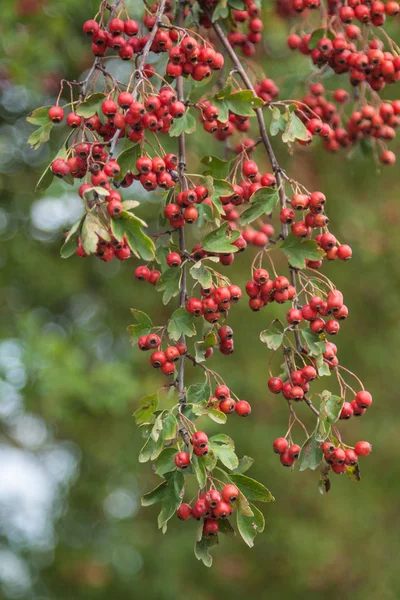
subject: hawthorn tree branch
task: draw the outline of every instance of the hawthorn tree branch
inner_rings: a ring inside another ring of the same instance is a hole
[[[263,112],[261,108],[256,108],[255,111],[258,123],[260,133],[260,137],[269,158],[272,169],[276,178],[279,193],[280,207],[281,210],[286,207],[286,197],[282,175],[284,173],[279,164],[269,138],[266,127]],[[238,73],[246,87],[256,95],[254,87],[244,68],[239,60],[226,35],[218,22],[214,22],[213,27],[220,41],[233,64],[237,73]],[[293,330],[295,338],[296,348],[299,353],[304,353],[304,349],[301,340],[299,330],[295,327]],[[296,277],[294,270],[289,266],[291,283],[295,289],[297,297]],[[288,225],[282,222],[281,227],[281,238],[285,240],[288,235]]]
[[[96,57],[86,77],[79,85],[81,85],[81,88],[79,96],[79,101],[83,100],[87,92],[87,89],[92,80],[97,69],[101,64],[101,57]],[[112,5],[109,5],[108,7],[110,11],[110,17],[113,16],[122,0],[115,0]],[[108,24],[107,29],[108,31]]]
[[[159,29],[166,6],[166,0],[161,0],[158,9],[154,25],[152,30],[141,54],[137,68],[134,73],[136,81],[133,91],[133,96],[135,102],[136,100],[139,86],[143,79],[143,71],[145,67],[147,58],[156,35]],[[108,160],[112,159],[120,134],[121,129],[117,129],[114,134],[111,140]]]
[[[178,138],[178,171],[180,182],[181,191],[187,190],[186,175],[186,157],[185,134],[183,131]],[[177,382],[177,387],[181,406],[186,403],[186,396],[184,380],[185,357],[182,354],[179,364]],[[185,306],[187,294],[187,280],[186,263],[182,264],[182,272],[180,284],[179,304],[180,308]],[[181,254],[186,255],[186,246],[184,226],[178,229],[179,247]],[[179,0],[178,11],[178,26],[182,27],[184,23],[184,14],[187,0]],[[183,76],[177,78],[176,88],[178,100],[184,102],[183,80]],[[183,334],[180,339],[180,343],[185,343],[185,337]]]

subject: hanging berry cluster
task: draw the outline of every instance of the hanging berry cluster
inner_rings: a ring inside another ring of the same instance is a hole
[[[292,9],[300,13],[318,11],[323,26],[305,28],[302,23],[286,38],[289,48],[310,56],[312,61],[319,69],[318,78],[328,68],[337,76],[342,75],[348,80],[352,89],[351,93],[342,87],[328,93],[320,81],[310,83],[308,92],[298,103],[298,115],[306,125],[311,139],[314,134],[324,138],[324,147],[329,151],[335,152],[341,148],[346,148],[362,141],[372,147],[378,160],[385,165],[394,165],[396,158],[394,152],[388,149],[386,143],[395,139],[400,120],[400,101],[387,102],[381,99],[375,92],[383,91],[386,85],[400,81],[400,49],[382,28],[387,17],[396,17],[400,12],[399,3],[391,1],[385,3],[380,1],[352,0],[347,2],[329,1],[326,10],[319,0],[293,0]],[[345,112],[346,105],[350,109]]]
[[[46,190],[55,175],[71,184],[77,179],[85,214],[67,233],[61,251],[62,257],[95,255],[103,261],[135,259],[134,278],[142,285],[149,284],[162,294],[162,304],[177,303],[167,322],[157,326],[143,310],[131,309],[134,322],[128,329],[134,346],[148,354],[150,366],[163,376],[160,389],[142,399],[134,417],[145,441],[138,461],[151,461],[162,483],[142,498],[142,505],[161,504],[157,525],[164,532],[175,513],[181,520],[200,520],[194,554],[209,567],[212,561],[209,549],[218,542],[218,533],[234,535],[233,517],[239,534],[250,547],[264,525],[264,516],[254,502],[270,502],[274,497],[261,483],[245,475],[253,460],[236,456],[234,441],[225,432],[210,436],[202,429],[208,418],[222,426],[230,413],[245,418],[253,411],[247,399],[239,398],[210,364],[215,348],[228,357],[234,352],[234,333],[228,322],[230,310],[247,295],[250,310],[267,314],[269,303],[284,305],[281,319],[275,319],[259,336],[269,350],[267,389],[272,395],[280,394],[289,416],[287,432],[271,444],[285,467],[320,469],[320,491],[329,491],[331,474],[346,473],[359,480],[358,458],[370,454],[369,442],[344,443],[337,422],[366,414],[373,401],[360,379],[340,363],[337,346],[331,341],[349,314],[341,292],[321,271],[325,261],[349,261],[353,251],[330,231],[326,195],[292,179],[278,164],[270,139],[281,131],[282,142],[291,148],[307,145],[315,135],[323,138],[326,149],[334,150],[368,138],[378,145],[393,138],[399,115],[398,101],[383,102],[376,92],[398,79],[398,57],[391,41],[391,53],[382,49],[372,28],[383,25],[384,14],[395,15],[395,3],[351,3],[329,2],[327,11],[317,1],[295,0],[278,9],[285,18],[305,9],[321,8],[322,25],[310,33],[290,33],[288,45],[310,55],[320,71],[312,74],[308,92],[301,100],[278,100],[279,88],[272,79],[248,74],[245,61],[257,51],[263,27],[261,3],[250,0],[188,2],[161,0],[149,7],[145,2],[142,21],[131,20],[122,0],[102,4],[95,18],[84,23],[83,30],[91,39],[94,62],[84,81],[63,81],[55,106],[37,108],[27,120],[38,127],[28,140],[34,148],[49,140],[53,126],[66,124],[70,130],[60,151],[39,180],[37,191]],[[221,157],[206,155],[194,166],[199,172],[188,174],[186,144],[198,123],[222,145]],[[335,107],[350,101],[350,93],[340,86],[333,93],[334,104],[319,79],[325,69],[348,74],[357,91],[352,114],[348,118]],[[124,198],[124,189],[132,187],[134,191],[156,192],[159,203],[158,226],[148,226],[140,216],[141,202]],[[249,281],[244,285],[220,271],[255,248]],[[116,58],[129,62],[132,68],[126,81],[117,80],[109,67]],[[313,391],[314,382],[331,375],[337,390]],[[192,100],[191,89],[207,78],[212,80],[200,100]],[[186,367],[194,366],[205,378],[187,386]],[[315,420],[311,430],[297,415],[302,405]],[[266,152],[272,172],[259,171],[258,154]],[[175,152],[165,152],[162,141],[165,134],[177,142]],[[381,162],[394,163],[394,154],[382,147]],[[283,254],[288,262],[283,273],[276,259]],[[366,30],[348,22],[355,18],[365,22]],[[157,59],[157,54],[167,54],[167,61]],[[268,134],[265,115],[271,116]],[[212,77],[214,71],[220,71],[216,82]],[[229,63],[229,75],[222,70]]]

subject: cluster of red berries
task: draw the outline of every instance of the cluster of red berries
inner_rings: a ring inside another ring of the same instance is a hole
[[[104,262],[108,262],[115,258],[121,261],[129,259],[131,255],[131,251],[128,243],[125,237],[119,241],[110,234],[111,240],[107,241],[100,237],[99,238],[96,250],[94,254]],[[83,258],[87,256],[83,246],[81,236],[78,239],[78,246],[75,252],[76,255]]]
[[[226,316],[230,308],[231,304],[236,304],[242,296],[242,292],[239,286],[235,285],[213,287],[206,289],[200,287],[201,298],[191,297],[186,301],[186,310],[192,315],[196,317],[203,317],[207,322],[212,324],[217,323],[222,315]],[[220,341],[220,349],[222,353],[229,354],[233,352],[233,331],[227,326],[223,326],[218,330]]]
[[[164,86],[156,93],[147,95],[143,103],[135,100],[134,95],[128,91],[120,92],[115,100],[107,98],[101,103],[101,114],[107,119],[104,124],[97,113],[89,118],[84,119],[74,112],[70,112],[67,116],[66,121],[69,126],[74,129],[78,127],[86,128],[102,137],[105,142],[109,142],[118,131],[121,138],[126,136],[134,143],[142,141],[146,130],[156,133],[165,133],[169,131],[175,119],[183,118],[186,108],[183,102],[178,101],[174,90],[168,86]],[[58,105],[50,108],[48,112],[49,117],[53,122],[59,124],[64,120],[64,109]],[[172,187],[173,183],[170,177],[166,177],[165,182],[163,178],[161,187],[167,188]],[[102,147],[103,160],[107,160],[107,155]],[[86,145],[93,146],[99,145],[85,142]],[[62,173],[61,176],[69,173]],[[81,166],[81,171],[85,168]]]
[[[310,390],[310,384],[317,376],[317,372],[315,367],[311,365],[307,365],[299,370],[292,371],[290,375],[290,381],[284,383],[282,379],[278,377],[271,377],[268,381],[268,387],[271,392],[275,394],[282,392],[283,396],[288,400],[298,401],[302,401],[305,395]]]
[[[187,520],[191,517],[197,520],[204,519],[203,532],[203,537],[208,537],[217,535],[219,531],[219,520],[229,518],[232,513],[232,505],[237,501],[239,494],[238,488],[232,484],[227,484],[222,488],[221,492],[214,488],[204,493],[200,494],[192,506],[186,503],[182,503],[177,511],[178,518],[182,520]],[[188,453],[178,453],[182,455]]]
[[[166,190],[174,187],[177,180],[178,176],[175,170],[178,162],[176,155],[172,154],[168,154],[162,158],[157,156],[153,158],[146,156],[142,156],[137,159],[136,164],[137,174],[133,174],[129,172],[125,175],[124,184],[126,186],[135,180],[140,182],[145,190],[149,192],[154,190],[159,187]]]
[[[176,196],[175,201],[166,205],[164,209],[164,215],[170,223],[170,225],[176,229],[183,227],[185,223],[192,223],[196,221],[198,217],[198,211],[194,204],[208,204],[212,208],[212,201],[208,194],[208,189],[204,186],[200,185],[191,190],[186,190],[179,192]]]
[[[67,159],[56,158],[52,163],[51,167],[53,174],[60,178],[70,175],[76,179],[85,177],[88,172],[90,173],[90,179],[92,186],[100,186],[110,191],[110,181],[120,174],[120,167],[115,160],[108,160],[108,154],[104,151],[104,146],[98,143],[93,143],[83,142],[71,147],[71,156]],[[90,186],[84,188],[82,193],[87,190]]]
[[[231,396],[231,390],[224,384],[223,384],[216,387],[214,394],[209,400],[209,404],[214,408],[226,414],[230,414],[234,412],[240,416],[246,417],[251,414],[251,404],[245,400],[234,400]]]
[[[218,120],[219,114],[218,108],[209,101],[203,98],[199,101],[198,105],[200,109],[200,113],[199,117],[205,131],[214,135],[217,140],[222,141],[226,139],[233,134],[236,130],[240,132],[248,131],[250,127],[250,121],[248,117],[235,114],[231,111],[229,111],[228,120],[225,122]]]
[[[246,2],[247,10],[232,10],[232,17],[235,24],[234,30],[229,32],[228,39],[232,47],[236,47],[240,49],[244,56],[253,56],[256,51],[256,45],[262,41],[263,21],[259,18],[261,12],[256,3],[251,0]],[[242,31],[238,27],[238,25],[242,27]]]
[[[367,24],[378,27],[382,26],[385,22],[387,16],[396,16],[400,11],[400,5],[395,1],[389,0],[386,4],[379,0],[375,0],[371,2],[371,0],[328,0],[327,5],[329,15],[334,18],[333,24],[336,20],[347,25],[356,19],[362,24]],[[318,9],[321,5],[321,0],[292,0],[292,9],[297,12],[302,12],[306,9]]]
[[[224,59],[223,55],[215,50],[211,44],[200,45],[194,37],[185,34],[179,42],[179,34],[177,30],[170,30],[170,35],[177,44],[172,47],[172,41],[169,49],[169,61],[166,67],[166,75],[172,78],[176,78],[180,76],[187,77],[191,77],[196,81],[201,81],[211,76],[213,70],[220,70],[224,64]]]
[[[161,275],[160,271],[156,269],[150,269],[149,267],[142,265],[144,266],[139,266],[135,269],[134,276],[136,280],[141,281],[146,281],[150,283],[153,287],[157,282]]]
[[[367,390],[363,390],[358,392],[352,402],[344,402],[340,415],[340,419],[344,420],[348,420],[353,416],[360,416],[364,415],[367,409],[371,406],[372,402],[372,396]]]
[[[149,49],[155,53],[168,53],[169,61],[166,67],[166,75],[171,78],[191,76],[195,81],[201,81],[209,77],[213,70],[220,70],[224,63],[223,55],[215,51],[211,44],[199,44],[194,37],[187,35],[181,36],[178,30],[173,28],[165,30],[162,26],[157,31]],[[158,9],[158,3],[150,6],[150,12],[145,14],[143,22],[149,33],[139,36],[139,24],[132,19],[124,20],[117,18],[109,20],[108,30],[102,29],[95,19],[85,22],[83,29],[86,34],[92,38],[92,53],[98,57],[103,57],[109,48],[116,51],[122,60],[130,60],[136,55],[141,53],[149,40],[152,31],[156,23],[156,13]],[[173,23],[172,2],[167,2],[167,11],[165,15],[170,17]],[[148,77],[152,76],[155,68],[150,65],[146,65],[145,70]]]
[[[250,299],[248,304],[252,311],[258,311],[268,304],[274,301],[281,304],[293,299],[295,297],[296,291],[285,276],[280,276],[270,279],[268,271],[260,267],[253,272],[253,279],[246,283],[245,290]]]
[[[319,135],[324,138],[324,146],[327,150],[335,152],[340,148],[345,148],[363,139],[379,139],[385,141],[392,141],[396,135],[396,130],[400,123],[400,100],[382,102],[375,106],[366,103],[358,109],[351,113],[345,124],[334,102],[328,101],[325,96],[325,87],[320,83],[315,83],[310,86],[310,93],[305,95],[298,104],[299,108],[298,115],[305,123],[312,135]],[[333,98],[339,105],[349,101],[349,94],[346,90],[339,88],[333,92]],[[383,164],[392,165],[395,161],[395,154],[389,150],[383,150],[380,157]]]
[[[273,450],[275,453],[280,455],[280,461],[282,465],[287,467],[291,467],[298,458],[300,454],[301,449],[299,445],[295,444],[289,444],[286,438],[276,438],[273,444]]]
[[[251,227],[247,227],[242,234],[247,244],[249,244],[259,248],[265,247],[268,243],[270,238],[274,237],[275,230],[273,226],[269,223],[265,223],[260,226],[259,231]]]
[[[137,344],[139,349],[143,351],[154,350],[150,357],[150,363],[153,368],[159,368],[164,375],[173,375],[175,371],[175,364],[179,359],[179,358],[186,353],[187,349],[185,344],[181,343],[174,345],[168,346],[165,351],[157,350],[161,345],[161,338],[156,334],[150,334],[148,335],[144,335],[140,337]]]
[[[336,447],[332,442],[327,441],[322,443],[321,447],[326,462],[334,473],[339,474],[346,472],[347,468],[354,466],[358,463],[358,457],[366,456],[370,454],[372,448],[370,443],[365,441],[357,442],[354,448],[348,448],[344,449],[340,447]]]
[[[301,308],[293,308],[288,311],[286,315],[287,322],[292,325],[297,325],[304,319],[310,323],[310,329],[314,334],[318,335],[324,332],[330,335],[336,335],[340,329],[339,321],[345,320],[348,315],[348,308],[343,302],[343,296],[339,290],[329,291],[326,302],[319,296],[312,296],[309,302]],[[324,321],[323,318],[331,315],[335,318]]]

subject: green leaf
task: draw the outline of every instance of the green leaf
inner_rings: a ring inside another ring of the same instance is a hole
[[[262,187],[253,194],[250,199],[251,206],[244,211],[243,212],[240,219],[240,224],[244,226],[252,222],[263,215],[268,215],[272,214],[279,200],[279,193],[277,190],[267,187]]]
[[[204,175],[210,175],[218,179],[225,179],[228,175],[231,162],[225,161],[219,158],[212,155],[208,155],[203,157],[200,162],[205,165],[207,169],[204,173]],[[220,121],[224,122],[221,118]]]
[[[254,516],[246,516],[237,511],[237,522],[238,530],[241,536],[245,542],[250,548],[254,546],[254,540],[257,534],[263,532],[265,525],[265,520],[263,515],[259,509],[253,505],[250,505]]]
[[[211,395],[211,389],[209,385],[205,383],[201,384],[199,383],[197,384],[193,384],[188,388],[186,398],[187,403],[195,404],[203,402],[208,402]]]
[[[320,418],[323,422],[327,422],[331,425],[338,421],[344,403],[344,399],[335,395],[332,395],[330,391],[324,390],[321,395]]]
[[[218,540],[217,536],[213,536],[209,537],[202,537],[200,541],[195,541],[194,554],[197,559],[202,561],[205,566],[210,567],[212,566],[212,557],[209,551],[212,547],[218,544]]]
[[[224,434],[218,434],[209,438],[210,443],[215,444],[228,446],[232,448],[233,449],[235,448],[234,441],[228,435]]]
[[[275,499],[269,490],[263,485],[257,481],[246,476],[242,474],[237,474],[233,473],[229,475],[230,479],[238,488],[250,502],[254,501],[265,502],[270,502],[275,500]]]
[[[309,356],[313,356],[318,357],[321,353],[325,352],[325,342],[321,340],[321,337],[313,333],[309,328],[299,330],[301,334],[308,349]]]
[[[192,467],[198,483],[200,488],[201,489],[205,488],[207,479],[207,475],[205,463],[203,458],[193,455],[191,461]]]
[[[211,348],[215,346],[217,342],[216,336],[214,332],[210,331],[205,337],[203,341],[199,341],[195,343],[195,357],[198,362],[204,362],[205,358],[205,353],[207,349],[211,347]]]
[[[303,445],[300,454],[298,461],[300,471],[303,471],[309,468],[314,471],[320,464],[323,458],[323,453],[320,447],[322,443],[316,439],[318,434],[317,428],[313,433]]]
[[[213,23],[219,19],[224,19],[228,17],[229,13],[228,0],[219,0],[219,1],[214,10],[212,16],[212,21]]]
[[[228,182],[224,180],[220,179],[212,179],[213,187],[212,197],[213,196],[218,196],[216,197],[224,196],[228,196],[233,194],[233,186]]]
[[[246,10],[246,6],[243,0],[228,0],[228,4],[234,9],[237,10]]]
[[[139,143],[134,145],[130,146],[121,152],[116,159],[120,167],[120,172],[116,180],[121,182],[125,176],[129,171],[136,172],[136,162],[140,155],[140,147]]]
[[[82,239],[82,244],[84,249],[87,254],[91,254],[96,252],[98,243],[100,237],[108,241],[110,237],[108,232],[97,216],[94,214],[89,212],[84,219],[82,227],[82,231],[81,235]]]
[[[228,519],[221,519],[218,521],[219,525],[219,533],[222,534],[226,535],[230,537],[235,537],[236,533]]]
[[[203,289],[207,289],[211,288],[212,284],[212,276],[210,271],[204,264],[201,260],[200,260],[191,267],[190,272],[191,276],[200,283]]]
[[[240,461],[239,462],[238,466],[235,470],[236,473],[241,474],[245,473],[246,472],[250,469],[254,462],[254,459],[250,457],[246,456],[245,456],[238,460]]]
[[[168,447],[163,450],[155,462],[155,473],[160,476],[162,476],[166,473],[173,471],[176,467],[175,465],[174,458],[178,450],[174,447]]]
[[[296,237],[292,234],[289,234],[280,247],[288,258],[290,265],[296,268],[301,269],[306,268],[306,259],[313,261],[320,260],[324,254],[323,250],[319,248],[315,240],[306,240]]]
[[[161,502],[163,498],[166,493],[168,485],[168,481],[163,481],[160,485],[150,492],[149,492],[141,497],[141,505],[145,507],[146,506],[150,506],[155,504]]]
[[[50,138],[50,134],[53,127],[53,123],[51,121],[40,127],[31,134],[26,142],[34,149],[39,149],[40,145],[47,142]]]
[[[227,445],[216,443],[210,441],[210,445],[214,452],[217,458],[227,469],[232,470],[236,469],[239,464],[238,458],[231,445]]]
[[[330,376],[331,374],[328,364],[324,361],[323,354],[320,354],[316,356],[316,364],[318,372],[319,377],[326,376]]]
[[[297,140],[301,140],[308,141],[309,139],[308,133],[307,129],[303,123],[295,113],[291,112],[284,132],[282,136],[282,141],[285,143],[289,143],[293,142]]]
[[[96,113],[101,114],[101,105],[105,98],[105,94],[97,92],[86,98],[86,99],[78,105],[75,112],[81,117],[88,118],[96,114]]]
[[[221,411],[218,410],[209,405],[197,404],[192,405],[192,412],[197,416],[206,416],[215,422],[219,424],[225,424],[227,419],[227,415]]]
[[[133,414],[137,425],[150,422],[151,419],[158,406],[158,394],[152,394],[142,398],[140,401],[139,407]]]
[[[133,253],[138,257],[148,261],[154,260],[155,256],[155,245],[151,238],[144,234],[143,229],[143,221],[129,212],[123,211],[118,219],[111,219],[111,226],[114,236],[119,240],[121,240],[125,234],[129,245]]]
[[[277,135],[279,131],[285,131],[287,124],[288,119],[288,115],[286,112],[284,115],[280,113],[279,109],[276,108],[278,107],[273,107],[277,109],[277,113],[273,114],[273,119],[270,125],[270,132],[272,136],[273,136]]]
[[[175,310],[172,314],[169,321],[167,330],[168,334],[172,341],[178,341],[182,335],[189,337],[191,337],[196,334],[196,330],[194,322],[194,317],[187,311],[185,307],[182,307]]]
[[[362,479],[361,478],[360,470],[358,462],[356,465],[352,466],[348,466],[346,470],[346,474],[348,475],[351,480],[358,482]]]
[[[170,137],[178,137],[181,133],[185,133],[189,134],[193,133],[196,129],[196,121],[194,117],[190,113],[188,108],[183,117],[179,118],[175,118],[173,123],[169,131]]]
[[[227,236],[227,232],[229,225],[228,223],[224,223],[218,228],[206,235],[203,240],[202,246],[205,251],[219,253],[230,253],[235,252],[239,249],[231,243],[237,239],[240,235],[239,231],[232,231],[230,239]]]
[[[144,463],[150,460],[155,460],[159,456],[163,449],[164,444],[163,441],[163,436],[161,435],[156,436],[158,439],[154,439],[153,435],[151,434],[140,451],[138,459],[140,463]]]
[[[264,105],[264,101],[253,93],[251,90],[241,90],[243,91],[236,92],[227,97],[223,98],[229,110],[237,115],[244,116],[254,116],[254,109],[262,107]]]
[[[79,236],[81,226],[83,222],[83,219],[78,220],[71,228],[68,233],[66,237],[63,245],[60,252],[62,258],[67,258],[74,254],[77,248],[77,239]]]
[[[126,211],[132,210],[141,204],[138,201],[134,200],[127,200],[122,202],[123,210]]]
[[[181,496],[184,485],[184,477],[181,471],[176,470],[176,471],[164,475],[167,482],[167,486],[166,491],[162,499],[162,507],[158,517],[158,526],[165,534],[167,521],[173,516],[174,516],[182,501]]]
[[[282,323],[276,318],[271,324],[270,328],[261,332],[260,335],[260,340],[267,345],[268,348],[275,351],[282,345],[284,336],[284,327]]]
[[[163,432],[164,440],[172,440],[176,438],[178,427],[178,422],[175,416],[169,411],[165,411],[163,417]]]
[[[44,106],[36,109],[29,114],[26,118],[28,122],[34,125],[41,126],[45,125],[51,121],[48,115],[48,112],[51,106]]]
[[[149,316],[145,313],[139,310],[135,309],[131,309],[131,312],[135,320],[135,323],[127,327],[127,331],[131,334],[131,340],[132,344],[136,343],[142,335],[147,335],[151,332],[152,326],[152,322]]]
[[[156,286],[157,291],[162,291],[164,292],[162,301],[164,305],[168,304],[172,298],[178,295],[180,290],[180,282],[182,274],[182,269],[174,269],[170,268],[163,273],[162,274],[157,283]]]

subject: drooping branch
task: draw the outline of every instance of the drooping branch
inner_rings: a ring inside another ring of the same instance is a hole
[[[269,138],[266,127],[263,112],[261,108],[257,108],[255,111],[259,127],[260,137],[268,155],[272,169],[276,178],[278,188],[281,211],[286,207],[286,197],[284,183],[282,176],[283,171],[279,164]],[[255,95],[255,90],[253,85],[223,30],[218,22],[214,22],[213,27],[220,41],[247,89],[251,90]],[[299,353],[304,353],[304,350],[298,329],[294,326],[293,330],[296,344],[296,348]],[[291,283],[296,290],[295,299],[297,295],[296,277],[295,271],[289,266]],[[285,239],[288,235],[288,225],[282,222],[280,238]]]
[[[181,191],[187,190],[186,179],[185,175],[186,169],[186,158],[185,135],[183,131],[178,138],[178,169]],[[185,403],[186,399],[184,379],[185,357],[181,356],[178,369],[177,386],[178,392],[181,405]],[[186,265],[184,261],[182,267],[179,300],[179,307],[185,306],[187,291],[187,282]],[[186,4],[186,0],[179,0],[178,13],[178,26],[182,28],[184,21],[184,13]],[[184,255],[186,252],[186,247],[184,225],[178,231],[180,252]],[[176,87],[178,100],[184,102],[183,83],[183,76],[177,77],[177,83]],[[180,343],[185,343],[185,336],[181,335]]]

